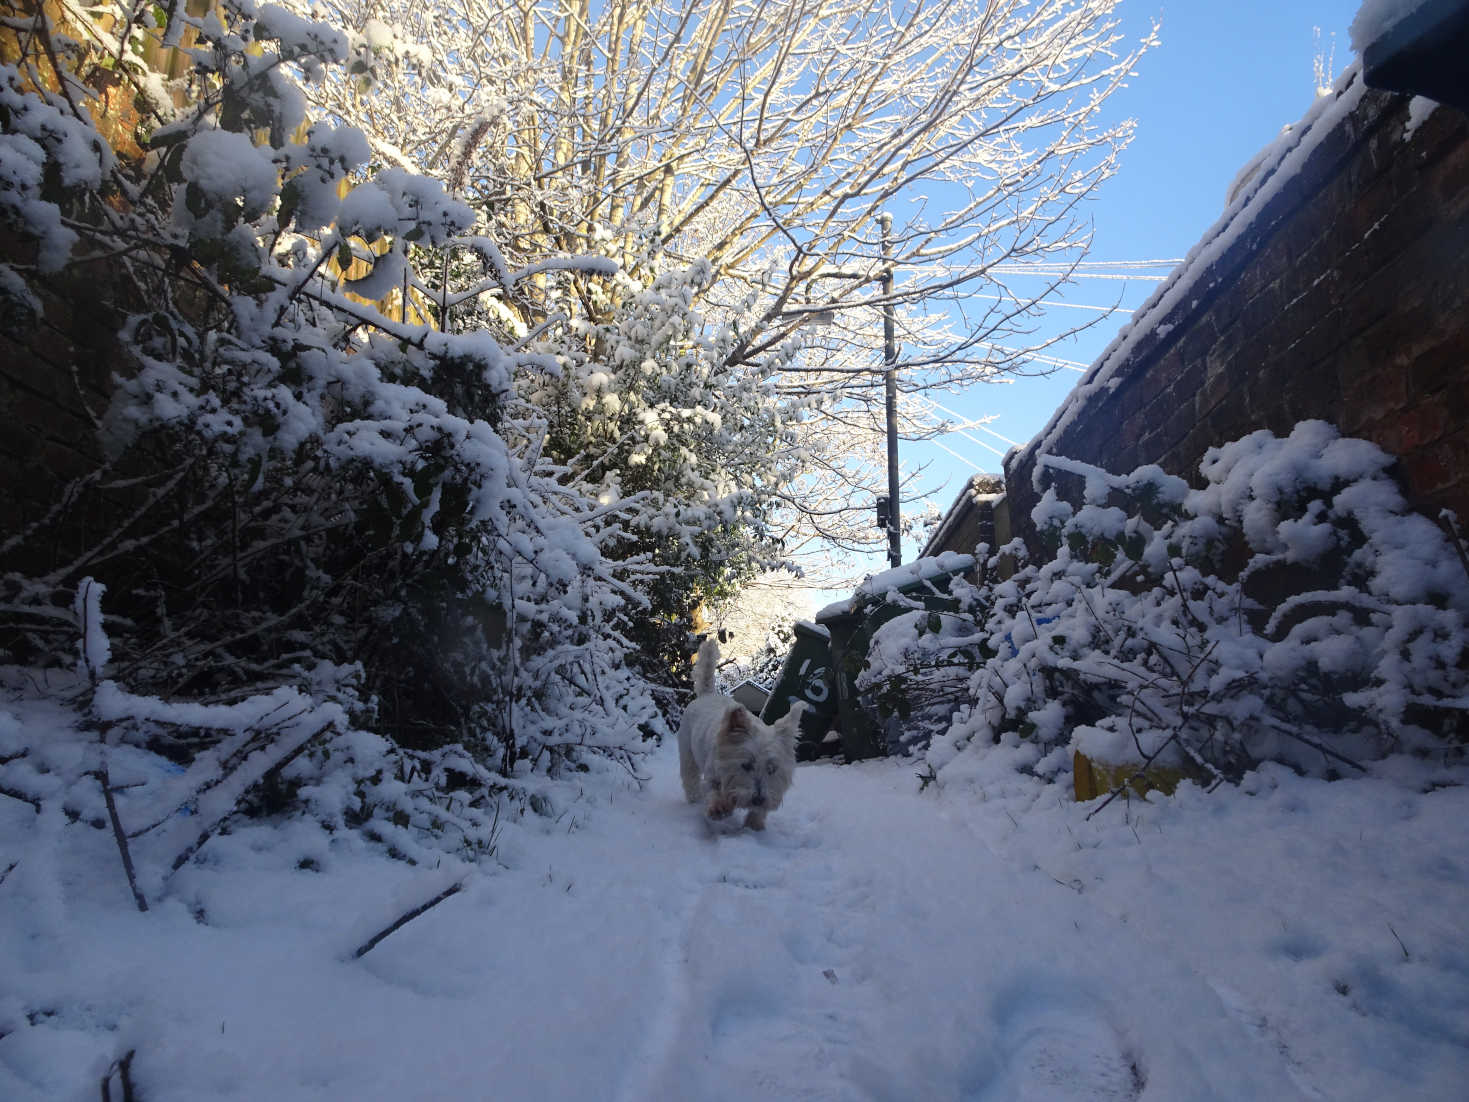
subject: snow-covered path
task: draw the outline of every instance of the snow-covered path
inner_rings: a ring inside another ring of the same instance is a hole
[[[895,762],[856,768],[810,767],[766,835],[708,836],[664,772],[639,818],[648,832],[642,870],[665,891],[654,940],[670,949],[646,989],[656,1009],[617,1096],[622,1098],[973,1099],[1289,1098],[1297,1096],[1278,1052],[1246,1031],[1204,979],[1148,951],[1132,933],[1038,870],[1018,874],[933,800],[915,799],[912,775]]]
[[[69,855],[53,884],[15,874],[2,889],[36,906],[0,926],[0,1098],[96,1098],[98,1078],[117,1054],[134,1049],[133,1075],[152,1102],[221,1099],[487,1100],[960,1099],[1019,1100],[1458,1099],[1469,1076],[1469,957],[1462,938],[1469,894],[1462,826],[1469,808],[1463,789],[1263,778],[1253,789],[1112,810],[1090,823],[1056,791],[997,764],[988,776],[920,793],[909,761],[807,766],[765,833],[712,836],[678,790],[671,747],[651,759],[647,790],[574,805],[551,827],[507,830],[499,867],[353,961],[347,952],[388,919],[441,889],[442,874],[388,860],[356,838],[328,838],[311,825],[247,826],[209,843],[204,862],[180,875],[175,897],[143,916],[132,912],[104,832],[68,831],[95,851]],[[4,808],[3,831],[45,830],[22,805]],[[17,1008],[55,1004],[58,1012],[24,1021]]]

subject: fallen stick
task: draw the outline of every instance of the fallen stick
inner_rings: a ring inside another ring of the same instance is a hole
[[[136,1051],[130,1049],[127,1053],[111,1064],[102,1078],[100,1084],[101,1102],[114,1102],[111,1085],[115,1074],[118,1080],[120,1094],[117,1102],[136,1102],[137,1096],[131,1080],[130,1067]]]
[[[138,886],[134,867],[127,842],[127,837],[120,821],[107,768],[104,766],[96,775],[102,790],[112,829],[129,885],[139,912],[148,913],[148,906],[145,897]]]
[[[352,959],[359,959],[374,948],[379,943],[406,924],[463,889],[463,881],[456,881],[436,896],[419,906],[407,912],[361,945],[352,954]]]

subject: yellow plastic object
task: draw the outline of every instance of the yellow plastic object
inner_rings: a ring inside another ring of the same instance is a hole
[[[1143,768],[1137,763],[1107,764],[1094,762],[1079,751],[1073,753],[1073,770],[1075,797],[1078,802],[1084,802],[1104,796],[1125,784],[1134,795],[1144,799],[1148,792],[1156,791],[1164,795],[1171,795],[1181,781],[1189,776],[1181,769],[1155,765]]]

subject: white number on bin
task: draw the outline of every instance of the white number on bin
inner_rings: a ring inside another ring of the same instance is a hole
[[[804,689],[804,698],[813,703],[824,703],[829,695],[829,687],[826,680],[826,667],[820,667],[811,672]],[[805,678],[812,659],[804,659],[797,675]]]

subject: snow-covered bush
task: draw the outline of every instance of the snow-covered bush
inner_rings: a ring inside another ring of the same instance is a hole
[[[904,612],[878,627],[872,636],[862,670],[856,677],[856,688],[866,706],[873,708],[881,722],[888,753],[911,754],[928,746],[933,738],[947,730],[955,711],[966,701],[970,676],[989,655],[986,636],[976,630],[975,622],[963,613],[917,608]]]
[[[821,615],[835,632],[833,650],[838,667],[834,675],[854,685],[858,710],[875,719],[881,731],[878,749],[908,755],[927,746],[931,738],[946,729],[955,708],[965,699],[967,675],[985,655],[984,639],[950,590],[956,583],[968,591],[962,575],[976,566],[974,556],[946,551],[867,576],[848,600],[829,606]]]
[[[33,807],[41,836],[57,847],[52,855],[20,848],[17,863],[42,865],[61,856],[62,829],[109,831],[138,911],[180,894],[174,877],[243,816],[264,817],[287,811],[314,819],[328,834],[353,828],[400,860],[465,873],[474,859],[494,853],[502,824],[500,794],[509,783],[456,747],[430,752],[412,752],[352,726],[350,716],[361,668],[339,669],[322,662],[306,673],[301,686],[281,686],[222,704],[138,695],[107,675],[112,646],[104,625],[104,585],[86,577],[78,588],[74,609],[81,638],[75,671],[48,671],[49,695],[17,669],[0,670],[0,795]],[[75,688],[70,704],[54,699],[63,687]]]
[[[590,769],[630,768],[645,736],[663,727],[646,679],[629,670],[627,633],[650,604],[639,588],[658,566],[627,544],[637,497],[599,496],[545,448],[546,420],[517,390],[517,376],[557,375],[567,358],[508,329],[445,327],[459,301],[443,282],[445,257],[494,254],[494,245],[470,234],[477,215],[435,180],[396,167],[373,171],[361,132],[306,118],[300,89],[349,57],[349,37],[273,6],[232,0],[201,16],[124,13],[109,30],[74,11],[81,33],[65,40],[42,16],[26,32],[35,58],[60,58],[65,84],[55,93],[14,66],[0,71],[4,161],[19,173],[0,213],[35,246],[12,266],[18,285],[60,268],[97,273],[96,295],[125,321],[111,407],[95,411],[105,463],[67,487],[52,512],[0,541],[0,627],[9,661],[34,666],[68,665],[75,625],[70,595],[85,575],[108,584],[109,675],[141,697],[223,706],[286,687],[325,701],[319,670],[353,670],[343,721],[373,727],[408,752],[460,754],[456,771],[515,791],[532,770],[573,779]],[[82,78],[130,81],[143,111],[139,159],[112,153],[95,130]],[[558,256],[527,269],[496,270],[458,298],[506,295],[549,272],[610,278],[616,266],[598,257]],[[138,60],[145,50],[176,42],[185,24],[197,33],[186,74],[170,82]],[[177,747],[155,723],[149,745],[185,759],[218,736],[190,735]]]
[[[1430,519],[1411,510],[1390,474],[1391,458],[1370,442],[1342,437],[1324,422],[1312,421],[1280,439],[1263,430],[1208,452],[1199,467],[1206,484],[1198,490],[1152,466],[1123,477],[1057,457],[1043,457],[1041,466],[1084,476],[1084,501],[1077,510],[1048,489],[1031,517],[1054,551],[1041,561],[1027,562],[1020,544],[1003,549],[1021,563],[1014,575],[1001,580],[995,555],[985,580],[962,595],[990,656],[968,681],[967,699],[928,756],[936,768],[999,741],[1031,744],[1036,771],[1051,775],[1068,767],[1072,749],[1101,762],[1168,765],[1204,780],[1232,779],[1266,758],[1330,775],[1393,752],[1432,753],[1462,745],[1462,717],[1469,704],[1469,576],[1450,536]]]

